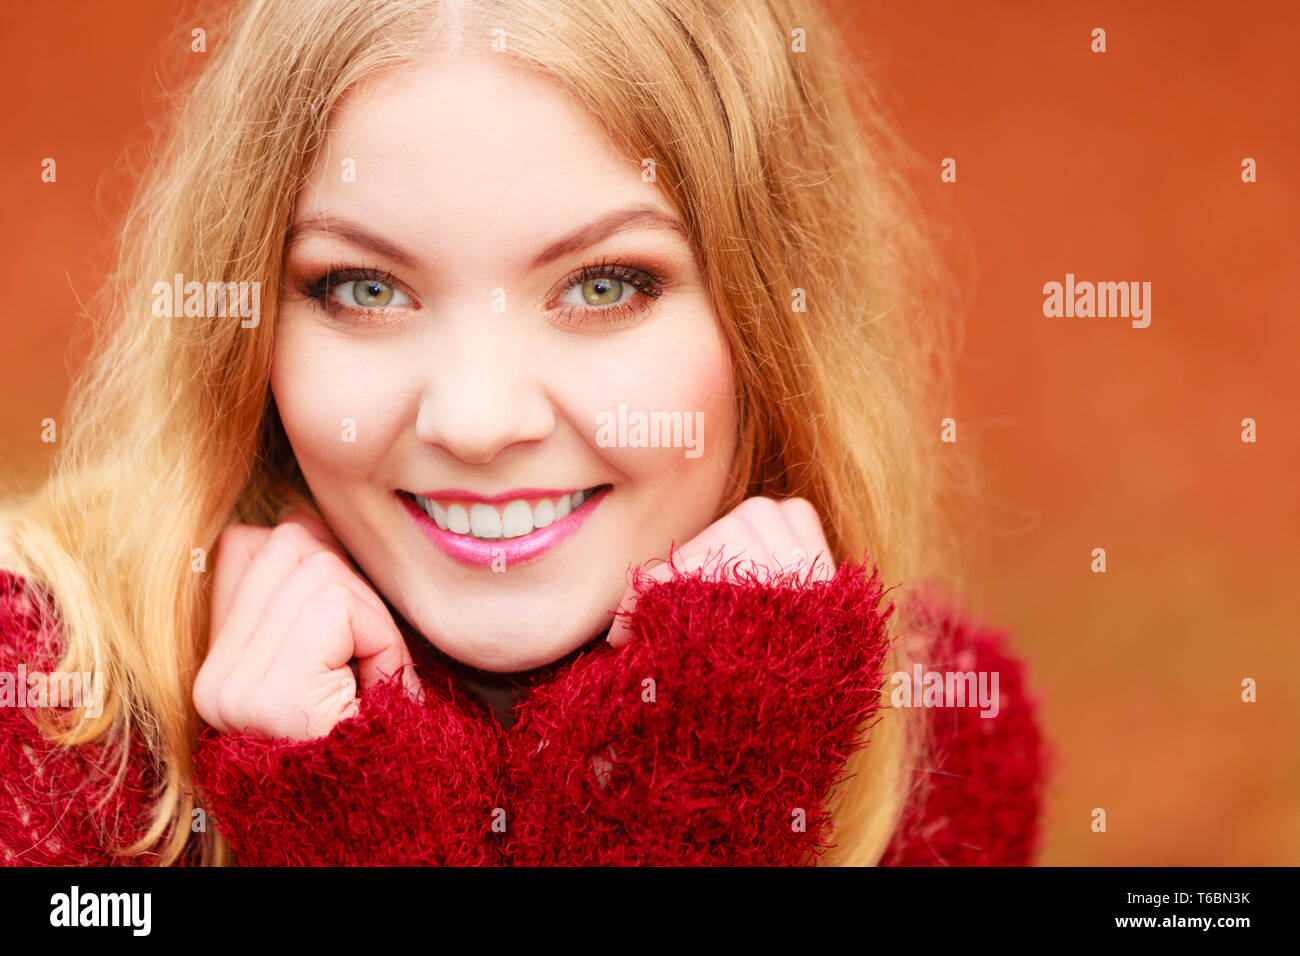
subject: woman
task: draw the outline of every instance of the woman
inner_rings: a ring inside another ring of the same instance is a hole
[[[128,222],[108,337],[75,390],[52,479],[6,511],[5,665],[104,675],[96,706],[4,709],[2,742],[18,772],[0,841],[9,862],[308,863],[1027,863],[1036,847],[1043,753],[1017,663],[914,587],[885,602],[881,579],[853,562],[864,553],[895,583],[944,571],[940,501],[952,449],[937,442],[947,348],[917,221],[883,157],[890,138],[866,99],[854,114],[828,19],[806,2],[330,2],[245,4],[187,101]],[[1001,677],[998,712],[894,706],[914,664]]]

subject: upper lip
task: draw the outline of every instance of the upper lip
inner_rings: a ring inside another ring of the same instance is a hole
[[[537,488],[519,488],[493,495],[480,495],[464,489],[442,489],[426,492],[411,492],[421,497],[434,500],[462,500],[494,504],[500,504],[520,499],[560,497],[599,486],[580,486],[568,490]]]

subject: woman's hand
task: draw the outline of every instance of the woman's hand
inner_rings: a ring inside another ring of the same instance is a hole
[[[327,735],[338,721],[357,714],[357,678],[363,688],[399,671],[406,688],[419,698],[421,686],[403,638],[381,599],[352,568],[340,543],[317,517],[293,511],[274,529],[237,524],[225,529],[219,538],[211,602],[210,649],[194,684],[193,699],[199,715],[222,733],[249,732],[272,737],[310,739]]]
[[[681,548],[670,567],[655,568],[656,587],[639,574],[633,583],[637,605],[631,620],[633,635],[613,633],[618,649],[581,654],[567,668],[532,690],[516,709],[518,719],[505,740],[505,784],[511,800],[507,854],[515,865],[795,865],[813,862],[833,842],[832,789],[843,777],[847,758],[868,739],[871,722],[882,706],[881,688],[890,639],[880,576],[850,560],[836,569],[814,508],[807,502],[751,498]]]
[[[688,573],[721,553],[723,562],[742,555],[755,566],[764,566],[773,570],[804,569],[813,564],[812,579],[829,579],[834,575],[835,567],[817,512],[807,499],[795,498],[780,501],[764,497],[753,497],[746,500],[674,552],[674,565],[679,572]],[[631,632],[620,613],[606,638],[612,646],[620,647],[632,638]],[[658,581],[668,581],[673,571],[666,562],[646,572]],[[630,585],[620,602],[620,611],[630,611],[635,607],[636,593]]]

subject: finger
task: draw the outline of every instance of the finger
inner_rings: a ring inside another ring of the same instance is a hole
[[[266,680],[250,710],[248,725],[253,731],[266,736],[293,739],[309,739],[327,735],[339,721],[356,715],[359,710],[355,678],[350,669],[346,667],[314,675],[298,671],[283,673],[273,670]]]
[[[836,565],[827,542],[822,521],[815,507],[806,498],[796,497],[779,502],[780,506],[806,553],[807,562],[814,565],[812,579],[828,579],[835,574]]]
[[[266,612],[271,600],[284,581],[303,559],[324,549],[324,545],[300,524],[289,522],[272,529],[264,544],[244,570],[227,614],[219,629],[210,635],[210,646],[205,666],[212,674],[226,675],[233,671]]]
[[[688,574],[715,560],[724,561],[730,556],[737,556],[747,547],[761,547],[761,540],[746,523],[729,514],[711,525],[681,548],[672,550],[672,562],[659,565],[644,573],[654,582],[668,581],[672,576]],[[618,607],[618,611],[606,639],[614,647],[624,646],[633,637],[629,622],[638,602],[638,590],[634,583],[626,589]],[[648,590],[654,584],[643,582],[641,592]]]
[[[208,724],[223,732],[231,732],[232,728],[220,717],[219,696],[236,661],[228,655],[212,653],[238,591],[238,587],[254,558],[265,545],[271,534],[271,529],[242,525],[234,525],[224,530],[219,537],[214,575],[209,639],[210,647],[197,675],[190,695],[197,712]]]
[[[787,519],[785,512],[774,499],[767,497],[752,497],[744,501],[732,512],[733,516],[747,523],[760,540],[754,559],[776,571],[796,566],[807,557],[798,535]]]
[[[320,550],[303,559],[282,582],[258,626],[254,635],[244,647],[241,655],[226,679],[252,693],[261,684],[282,644],[307,603],[327,584],[338,583],[347,587],[361,599],[376,605],[378,600],[370,601],[369,589],[332,550]]]
[[[607,642],[616,647],[621,647],[632,639],[632,632],[625,618],[635,609],[637,595],[636,584],[628,584],[616,608],[614,620],[606,637]],[[674,574],[668,564],[664,563],[651,568],[642,567],[641,586],[645,590],[654,585],[650,582],[660,582],[668,580]]]
[[[212,603],[213,616],[218,622],[224,620],[243,574],[254,557],[270,536],[274,529],[241,524],[228,527],[219,538],[216,570],[214,576]],[[341,543],[321,518],[298,509],[287,512],[278,524],[296,523],[347,563],[347,554]]]
[[[739,507],[712,524],[682,548],[683,560],[690,570],[706,564],[710,574],[719,573],[736,558],[741,557],[752,563],[771,564],[773,559],[767,554],[767,547],[762,536],[752,523],[741,515]]]
[[[334,551],[341,559],[347,560],[347,551],[337,537],[328,526],[320,517],[300,509],[294,509],[284,513],[277,525],[287,523],[293,523],[302,527],[330,550]]]
[[[224,676],[209,672],[208,665],[205,663],[197,676],[191,696],[196,711],[204,722],[223,733],[230,733],[231,729],[221,716],[218,700],[218,696]]]
[[[245,525],[231,525],[218,536],[210,610],[211,632],[214,636],[228,615],[235,594],[248,566],[270,537],[271,529]]]
[[[362,688],[367,688],[381,680],[397,677],[408,690],[422,699],[422,687],[415,669],[413,659],[398,628],[386,610],[377,611],[365,603],[354,604],[351,622],[353,627],[354,649],[353,655],[356,659]]]
[[[320,517],[300,509],[294,509],[284,513],[281,523],[291,523],[299,525],[307,531],[323,545],[325,549],[337,556],[345,567],[351,572],[360,586],[354,589],[379,611],[387,613],[387,607],[368,582],[362,578],[360,570],[340,540]]]
[[[342,718],[357,713],[357,680],[348,664],[348,649],[353,646],[349,608],[353,604],[362,604],[351,590],[338,582],[331,582],[316,591],[301,607],[267,672],[250,698],[222,715],[230,723],[245,723],[263,735],[296,739],[323,736]],[[328,661],[337,661],[342,657],[344,663],[331,665]]]
[[[410,653],[391,615],[361,599],[349,588],[332,581],[318,591],[304,606],[272,663],[272,672],[279,668],[301,672],[304,658],[320,662],[316,674],[346,670],[351,678],[350,660],[356,657],[362,689],[386,677],[399,675],[407,689],[418,695],[421,687]]]
[[[305,600],[295,601],[297,612],[281,641],[254,642],[276,648],[266,672],[254,680],[236,673],[218,697],[219,720],[224,726],[270,736],[303,739],[325,735],[340,720],[357,713],[357,681],[349,662],[358,643],[365,644],[367,634],[401,640],[392,619],[361,598],[346,581],[334,579],[311,591]],[[402,672],[407,687],[420,699],[418,682],[412,666]],[[309,560],[321,567],[338,560],[330,553],[328,560],[314,557]],[[409,656],[388,668],[394,671],[409,661]]]

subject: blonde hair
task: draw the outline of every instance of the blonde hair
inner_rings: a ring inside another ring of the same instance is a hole
[[[805,496],[820,512],[837,562],[868,554],[890,582],[912,584],[920,573],[953,579],[940,499],[953,461],[939,453],[937,410],[948,395],[949,319],[938,262],[898,165],[906,156],[861,74],[848,72],[835,23],[810,0],[498,0],[448,5],[429,0],[255,0],[238,9],[210,65],[187,91],[126,221],[119,261],[99,314],[110,322],[72,394],[52,476],[37,492],[8,500],[1,519],[6,563],[45,586],[57,600],[67,644],[62,668],[103,672],[109,695],[100,717],[44,726],[48,736],[67,745],[104,744],[124,773],[131,738],[148,750],[160,775],[152,827],[122,854],[154,852],[168,865],[186,849],[195,801],[190,758],[200,725],[189,692],[208,645],[208,578],[191,566],[195,548],[210,552],[220,532],[233,522],[273,525],[285,505],[313,508],[269,395],[275,308],[270,300],[255,331],[229,318],[157,319],[151,310],[153,284],[176,275],[280,289],[284,240],[295,200],[339,101],[357,81],[431,51],[493,50],[550,73],[596,115],[632,162],[653,161],[655,181],[679,211],[696,248],[735,360],[740,425],[734,479],[719,516],[750,495]],[[924,741],[904,711],[883,707],[866,746],[854,752],[833,804],[835,865],[877,863],[896,827]],[[205,863],[230,863],[230,851],[217,832],[197,834]],[[593,42],[592,24],[612,24],[608,46]],[[895,643],[888,668],[902,667],[902,649]],[[908,586],[891,594],[906,613]],[[895,634],[907,624],[905,612],[890,620]]]

